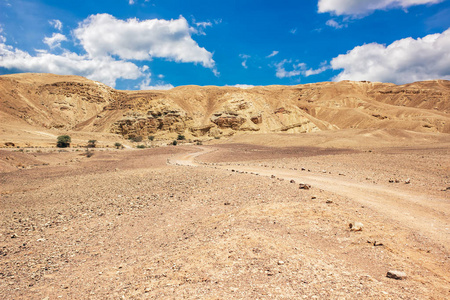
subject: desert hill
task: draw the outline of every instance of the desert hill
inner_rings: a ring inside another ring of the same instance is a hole
[[[405,130],[420,133],[450,133],[450,81],[438,80],[413,83],[399,86],[392,84],[368,82],[329,82],[291,86],[268,86],[251,88],[182,86],[166,91],[118,91],[100,83],[76,76],[63,76],[48,74],[16,74],[0,76],[0,109],[2,141],[19,134],[25,139],[26,134],[38,132],[44,139],[46,135],[52,138],[59,132],[97,133],[104,136],[119,135],[125,138],[154,135],[158,138],[172,138],[182,133],[189,138],[202,140],[225,136],[238,136],[244,133],[261,133],[265,134],[318,132],[340,130]]]

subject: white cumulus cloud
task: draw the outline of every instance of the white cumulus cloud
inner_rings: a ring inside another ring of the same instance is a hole
[[[173,88],[175,87],[171,84],[162,83],[158,83],[154,85],[151,84],[151,79],[149,78],[145,78],[139,85],[139,90],[168,90]]]
[[[227,85],[225,86],[235,87],[243,89],[249,89],[254,87],[254,85],[244,84],[236,84],[234,85]]]
[[[294,77],[302,75],[306,77],[319,74],[329,69],[329,67],[324,64],[318,69],[308,69],[306,64],[304,63],[294,63],[293,64],[291,60],[284,59],[284,60],[280,62],[275,64],[276,70],[276,77],[281,78],[279,79]],[[290,71],[287,71],[285,66],[286,64],[290,65]]]
[[[450,80],[450,28],[442,33],[428,35],[422,38],[415,39],[409,38],[398,40],[387,46],[376,43],[367,44],[356,47],[346,53],[332,59],[331,64],[333,70],[344,70],[334,78],[335,81],[346,80],[365,80],[398,83],[396,84],[408,83],[416,81],[436,79],[446,79]]]
[[[241,64],[246,70],[248,68],[247,63],[248,59],[252,56],[244,54],[240,54],[239,57],[243,60]]]
[[[178,62],[200,63],[207,68],[215,69],[215,63],[212,57],[212,53],[201,47],[192,39],[191,34],[193,30],[182,16],[175,20],[169,20],[151,19],[141,21],[137,19],[119,20],[108,14],[97,14],[89,17],[82,22],[77,29],[74,30],[74,35],[79,39],[81,44],[88,53],[90,57],[103,57],[111,55],[116,56],[122,59],[137,60],[150,60],[155,57],[162,58]]]
[[[62,41],[67,41],[67,37],[62,34],[58,33],[53,33],[52,37],[45,37],[43,41],[46,44],[51,48],[60,47]]]
[[[388,9],[393,8],[401,8],[405,9],[411,6],[427,4],[435,4],[441,2],[445,0],[319,0],[318,5],[318,11],[321,13],[329,12],[338,15],[352,15],[356,16],[361,15],[366,15],[376,10]]]
[[[114,88],[117,78],[136,79],[142,75],[141,70],[134,64],[130,62],[120,61],[115,60],[110,57],[97,58],[93,59],[85,55],[79,55],[75,53],[67,51],[60,55],[55,55],[40,50],[36,56],[29,55],[29,53],[5,44],[6,39],[0,35],[0,68],[13,69],[23,72],[34,72],[51,73],[63,75],[71,74],[83,76],[93,80],[100,81]]]
[[[278,51],[273,51],[272,53],[267,56],[266,57],[266,58],[270,58],[275,56],[280,52]]]
[[[193,24],[197,27],[195,28],[191,28],[194,34],[195,33],[199,35],[206,35],[205,30],[208,27],[212,27],[213,25],[212,23],[208,21],[209,22],[196,22]]]
[[[333,19],[331,19],[326,22],[326,25],[337,29],[344,28],[342,27],[347,26],[339,23],[335,20]]]
[[[63,30],[62,29],[62,25],[63,26],[61,21],[56,19],[49,21],[49,24],[59,31]]]

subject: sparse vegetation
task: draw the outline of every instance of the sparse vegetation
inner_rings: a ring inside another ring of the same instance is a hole
[[[118,149],[122,148],[122,144],[118,142],[117,142],[113,145],[117,148],[115,149]]]
[[[185,136],[181,134],[179,134],[177,138],[177,140],[180,140],[178,141],[182,140],[186,140]]]
[[[90,140],[88,141],[88,145],[87,147],[91,148],[95,148],[96,146],[97,140]]]
[[[71,139],[71,137],[67,135],[62,135],[57,137],[57,147],[60,148],[65,148],[70,147]]]
[[[172,145],[176,146],[178,144],[177,140],[174,140],[172,143]]]
[[[196,144],[199,145],[203,145],[202,141],[197,141]]]
[[[135,136],[133,135],[129,137],[129,140],[133,142],[142,142],[143,138],[142,136]]]
[[[152,136],[148,136],[148,139],[151,141],[153,141],[155,137],[151,135]]]
[[[137,145],[136,148],[143,149],[147,148],[145,147],[147,146],[140,144],[142,145]]]
[[[86,147],[86,149],[85,156],[89,158],[93,156],[94,154],[94,152],[89,150],[89,147]]]

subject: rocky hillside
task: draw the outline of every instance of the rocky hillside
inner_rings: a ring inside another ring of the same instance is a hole
[[[346,81],[335,83],[330,82],[292,86],[270,86],[245,89],[233,87],[213,87],[185,86],[166,91],[118,91],[98,82],[75,76],[62,76],[47,74],[17,74],[0,76],[0,115],[3,124],[19,124],[45,129],[56,128],[69,131],[115,133],[125,137],[153,135],[159,137],[170,137],[183,133],[187,138],[200,139],[223,136],[230,136],[245,132],[262,133],[282,132],[297,133],[355,128],[362,129],[401,129],[419,132],[433,132],[450,133],[450,81],[441,80],[420,82],[399,86],[392,84]]]

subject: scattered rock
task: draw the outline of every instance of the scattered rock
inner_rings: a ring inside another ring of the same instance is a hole
[[[311,185],[302,183],[299,184],[299,189],[303,189],[308,190],[311,188]]]
[[[279,260],[278,263],[278,265],[284,265],[285,262],[281,260]]]
[[[410,182],[410,178],[409,178],[405,180],[405,184],[410,184],[411,180]]]
[[[362,231],[363,227],[363,224],[360,222],[353,222],[349,224],[349,227],[351,231]]]
[[[271,178],[276,178],[276,176],[275,175],[271,175]]]
[[[383,246],[383,243],[378,242],[376,241],[372,241],[368,240],[367,243],[372,244],[374,246]]]
[[[334,202],[330,199],[329,199],[325,202],[328,204],[330,204]]]
[[[406,273],[405,273],[401,271],[394,270],[390,270],[389,272],[388,270],[386,277],[398,280],[403,280],[407,278]]]
[[[290,183],[295,183],[295,180],[290,180]]]

